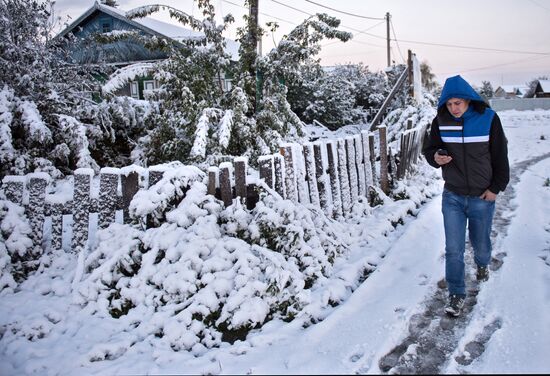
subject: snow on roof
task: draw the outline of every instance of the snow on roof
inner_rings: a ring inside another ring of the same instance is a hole
[[[180,42],[187,39],[203,37],[204,33],[165,22],[148,17],[130,19],[126,17],[126,12],[120,9],[96,2],[88,9],[69,26],[55,37],[58,38],[63,36],[73,29],[96,10],[99,10],[112,16],[134,25],[145,31],[152,32],[161,36],[167,37]],[[231,55],[232,60],[238,60],[238,56],[239,43],[231,39],[225,38],[226,44],[225,52]]]
[[[550,92],[550,80],[539,80],[539,82],[540,86],[544,93],[545,92]]]
[[[518,87],[519,86],[514,85],[501,85],[500,88],[507,93],[514,93],[514,95],[516,91]]]

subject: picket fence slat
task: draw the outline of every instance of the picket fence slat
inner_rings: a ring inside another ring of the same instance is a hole
[[[295,170],[293,160],[293,154],[292,145],[288,144],[281,148],[281,153],[284,158],[285,174],[284,172],[285,192],[285,198],[297,203],[297,192]]]
[[[73,209],[73,220],[72,243],[72,249],[76,252],[85,245],[88,238],[88,229],[90,209],[90,199],[91,179],[92,177],[88,170],[76,170],[74,176]]]
[[[259,167],[260,178],[263,179],[266,184],[269,188],[274,188],[274,158],[272,154],[267,156],[263,156],[258,159]]]
[[[235,185],[235,193],[236,197],[240,197],[242,200],[246,200],[247,196],[247,185],[246,181],[247,169],[247,160],[244,158],[237,158],[234,163]]]
[[[340,185],[343,216],[347,215],[351,209],[351,191],[349,181],[348,166],[348,162],[346,153],[345,140],[341,139],[338,139],[336,144],[337,146],[338,164],[339,168],[338,169]]]
[[[388,156],[387,133],[387,129],[384,125],[380,127],[378,127],[379,131],[380,159],[380,187],[385,194],[389,194],[389,188],[388,165]]]
[[[110,224],[115,222],[115,218],[117,206],[117,189],[119,176],[118,169],[107,168],[107,169],[103,168],[100,173],[100,181],[99,202],[98,200],[99,209],[98,224],[101,229],[107,228]]]
[[[315,159],[314,154],[314,149],[312,144],[306,144],[303,149],[304,151],[304,155],[306,171],[306,179],[308,187],[309,193],[310,202],[317,207],[321,207],[319,195],[318,185],[318,181],[316,177]]]
[[[313,149],[315,168],[315,178],[317,185],[317,190],[319,197],[319,203],[325,214],[331,217],[333,215],[331,206],[329,204],[330,200],[330,184],[328,180],[327,169],[324,164],[323,151],[323,143],[319,142],[315,142],[313,145]]]
[[[340,170],[338,162],[338,157],[336,141],[332,140],[326,143],[327,149],[328,168],[329,172],[332,197],[333,208],[332,218],[341,218],[343,214],[342,207],[342,197],[340,181],[340,177],[338,171]]]
[[[274,157],[274,163],[275,171],[274,175],[275,179],[275,189],[278,194],[283,198],[287,199],[286,193],[285,180],[284,176],[286,175],[284,161],[284,157],[277,153]]]
[[[35,247],[40,247],[42,243],[44,221],[45,219],[45,203],[46,189],[49,178],[45,178],[41,176],[36,176],[32,173],[29,182],[29,205],[27,209],[27,215],[30,222],[31,232],[30,237],[32,240]]]

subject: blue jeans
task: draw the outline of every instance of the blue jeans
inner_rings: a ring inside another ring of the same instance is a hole
[[[468,222],[469,239],[474,251],[474,260],[477,266],[486,266],[490,263],[492,249],[490,235],[495,206],[495,202],[484,200],[475,196],[465,196],[454,193],[445,189],[442,198],[442,211],[444,219],[444,225],[446,242],[445,251],[445,272],[449,295],[465,295],[465,268],[464,259],[466,226]]]

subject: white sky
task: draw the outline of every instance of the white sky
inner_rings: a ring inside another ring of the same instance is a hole
[[[542,75],[550,75],[550,0],[464,0],[457,2],[426,0],[419,1],[401,0],[370,1],[366,0],[293,0],[259,0],[260,22],[263,26],[268,21],[277,21],[281,27],[275,35],[266,36],[263,41],[263,51],[268,50],[295,26],[310,14],[325,12],[338,17],[342,22],[342,29],[355,34],[353,40],[346,43],[327,41],[320,55],[323,65],[362,62],[374,70],[383,69],[387,64],[385,13],[390,12],[393,27],[390,31],[392,40],[391,45],[391,57],[398,63],[403,62],[409,49],[416,53],[418,58],[429,63],[437,77],[443,83],[448,76],[459,74],[478,86],[484,80],[490,80],[495,90],[500,84],[520,85]],[[167,0],[163,1],[131,0],[117,0],[121,9],[128,10],[137,6],[157,3],[171,5],[183,11],[197,15],[197,7],[192,0]],[[212,0],[219,14],[232,13],[236,19],[235,26],[242,26],[242,15],[248,12],[244,5],[244,0]],[[70,15],[74,19],[92,4],[92,0],[57,0],[56,5],[58,15]],[[160,19],[170,21],[167,12],[155,14]],[[235,38],[235,27],[226,36]],[[379,18],[379,20],[367,19],[363,17]],[[362,16],[357,17],[345,13]]]
[[[416,218],[407,215],[403,225],[382,235],[384,224],[397,211],[407,211],[406,200],[378,207],[371,215],[356,218],[364,232],[351,247],[349,257],[334,265],[334,274],[343,276],[357,264],[363,264],[365,259],[376,260],[377,267],[367,280],[339,305],[322,311],[324,320],[305,329],[301,326],[309,316],[300,316],[290,323],[274,320],[242,341],[206,352],[203,356],[196,357],[185,351],[173,352],[162,341],[143,337],[130,318],[115,320],[74,304],[71,282],[77,273],[75,255],[68,254],[56,260],[50,269],[32,277],[15,293],[2,294],[0,298],[0,374],[102,375],[121,374],[380,374],[379,360],[406,337],[415,318],[427,311],[427,302],[437,293],[437,282],[444,276],[444,239],[440,200],[441,180],[434,179],[430,187],[422,183],[418,188],[436,189],[434,197],[419,208]],[[462,329],[455,329],[458,346],[441,369],[441,373],[543,374],[550,372],[550,289],[550,216],[550,187],[546,184],[550,176],[549,142],[550,138],[550,111],[502,111],[500,115],[509,143],[509,157],[515,179],[510,187],[515,193],[505,201],[501,219],[509,221],[509,225],[499,225],[492,255],[504,254],[502,267],[492,271],[490,279],[481,285],[477,300]],[[468,356],[467,344],[482,336],[493,321],[501,324],[484,343],[484,352],[469,365],[463,366],[454,361],[457,357]],[[339,292],[336,278],[314,289],[321,300]],[[442,325],[444,314],[439,311],[430,325]],[[407,351],[408,356],[416,357],[413,344]],[[411,189],[419,183],[412,179],[407,183]],[[466,273],[474,273],[469,265]],[[435,169],[423,164],[421,168]],[[94,361],[106,357],[111,360]]]

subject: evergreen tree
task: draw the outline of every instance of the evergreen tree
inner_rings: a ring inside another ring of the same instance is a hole
[[[101,3],[108,6],[113,7],[118,7],[119,4],[118,4],[116,0],[101,0]]]
[[[490,99],[493,97],[494,91],[492,85],[489,81],[482,81],[482,85],[480,89],[479,90],[479,94],[486,100]]]
[[[436,80],[435,76],[432,71],[431,67],[428,63],[427,61],[423,61],[420,65],[421,77],[422,84],[425,89],[432,92],[440,87],[439,83]]]

